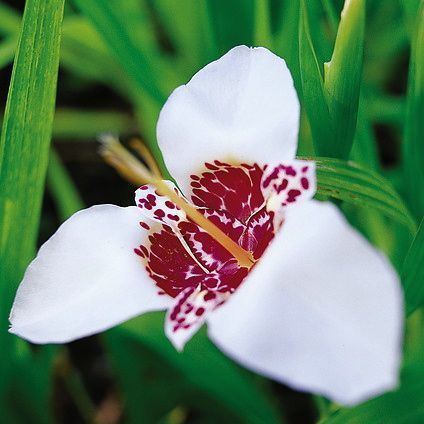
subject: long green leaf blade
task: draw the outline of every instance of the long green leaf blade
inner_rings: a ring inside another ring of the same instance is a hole
[[[405,225],[414,234],[416,229],[416,225],[408,210],[399,196],[388,181],[375,172],[367,169],[352,162],[347,162],[342,160],[326,158],[310,158],[317,162],[317,170],[318,188],[317,193],[324,196],[328,196],[362,206],[369,208],[373,208],[378,210],[387,216]]]
[[[11,373],[13,369],[11,363],[16,339],[6,333],[8,315],[15,290],[34,251],[37,235],[53,119],[59,59],[60,33],[64,4],[64,0],[28,0],[25,9],[20,39],[13,69],[0,142],[0,322],[3,329],[0,334],[1,355],[7,355],[0,360],[0,386],[7,383],[5,367]]]
[[[33,252],[38,226],[48,155],[53,119],[59,56],[60,32],[64,0],[51,0],[40,2],[36,0],[28,0],[24,16],[23,27],[13,71],[0,141],[0,234],[0,262],[2,266],[1,282],[0,287],[10,294],[0,298],[10,300],[10,295],[20,278],[25,267]]]
[[[257,46],[261,46],[266,47],[269,49],[273,49],[273,40],[271,31],[270,10],[269,0],[255,0],[254,7],[255,7],[254,14],[255,12],[254,23],[254,44]]]
[[[416,30],[412,40],[412,45],[408,84],[407,109],[406,113],[404,143],[404,167],[409,203],[414,214],[419,218],[424,214],[424,118],[423,120],[424,112],[424,0],[422,0],[419,9],[417,19]]]
[[[164,102],[168,93],[164,91],[161,85],[161,80],[157,77],[161,67],[156,61],[153,67],[151,54],[147,55],[140,48],[133,33],[133,29],[128,23],[126,19],[128,18],[124,8],[116,2],[109,0],[74,0],[74,2],[79,8],[91,21],[111,49],[114,54],[121,63],[127,73],[135,83],[139,90],[143,90],[154,99],[160,103]]]
[[[424,218],[421,222],[420,226],[408,252],[403,265],[402,279],[405,295],[407,314],[411,313],[424,303]]]
[[[327,147],[331,156],[346,159],[349,155],[352,145],[356,126],[362,68],[364,41],[365,13],[365,0],[346,0],[342,14],[331,61],[325,64],[324,89],[331,117],[334,134]]]
[[[323,156],[331,156],[332,150],[330,147],[332,136],[330,115],[326,101],[324,90],[324,85],[321,66],[318,59],[313,43],[311,35],[307,4],[305,0],[301,0],[299,23],[299,61],[303,104],[306,110],[311,128],[315,150],[318,155]]]

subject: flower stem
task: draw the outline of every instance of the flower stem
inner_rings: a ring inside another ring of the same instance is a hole
[[[203,229],[229,252],[238,262],[241,267],[251,268],[254,263],[252,254],[243,249],[212,222],[203,215],[193,206],[169,187],[164,180],[154,175],[114,137],[109,135],[101,137],[102,147],[100,152],[106,159],[108,163],[117,168],[122,173],[124,169],[126,174],[131,175],[131,180],[134,181],[138,180],[141,184],[149,183],[155,186],[160,195],[166,196],[186,213],[189,218]]]

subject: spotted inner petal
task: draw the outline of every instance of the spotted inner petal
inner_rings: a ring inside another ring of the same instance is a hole
[[[182,349],[184,345],[200,327],[204,322],[208,313],[212,311],[225,302],[229,295],[228,293],[220,293],[201,289],[201,285],[194,287],[189,287],[180,292],[176,298],[173,307],[169,309],[167,315],[165,323],[165,331],[168,336],[174,345],[178,350]]]
[[[166,320],[166,333],[179,350],[202,324],[207,314],[220,305],[237,289],[249,272],[247,268],[240,267],[237,261],[220,243],[187,217],[185,213],[166,197],[158,194],[152,186],[147,185],[139,188],[136,193],[136,203],[147,220],[140,225],[148,232],[150,228],[148,222],[152,220],[163,224],[160,231],[151,231],[148,244],[135,249],[158,288],[160,294],[175,298],[174,307],[168,312]],[[315,168],[312,162],[299,161],[263,167],[245,164],[235,165],[216,161],[212,164],[206,163],[202,173],[191,176],[191,199],[195,207],[227,235],[244,249],[251,252],[256,261],[260,258],[284,221],[284,209],[291,204],[311,198],[315,191]],[[166,182],[178,195],[183,196],[172,182]]]

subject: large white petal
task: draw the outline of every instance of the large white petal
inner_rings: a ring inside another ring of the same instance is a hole
[[[284,60],[264,48],[250,48],[238,45],[218,60],[211,63],[195,74],[188,84],[179,87],[171,95],[161,111],[157,127],[157,136],[167,167],[185,193],[190,174],[197,174],[202,168],[205,162],[212,162],[216,159],[229,162],[262,164],[294,159],[297,148],[297,140],[299,120],[299,104],[291,75]]]
[[[140,258],[132,250],[142,244],[149,233],[138,225],[142,216],[137,207],[123,208],[111,205],[100,205],[76,213],[60,227],[56,233],[42,246],[36,258],[29,266],[17,293],[10,318],[12,325],[11,332],[35,343],[62,343],[102,331],[144,312],[166,308],[170,303],[170,298],[157,295],[157,290],[145,269]]]
[[[298,389],[320,393],[340,403],[353,404],[393,388],[397,384],[401,345],[402,315],[402,298],[398,278],[388,261],[347,223],[333,204],[308,201],[288,209],[286,221],[280,233],[242,286],[225,305],[215,311],[209,319],[209,334],[221,349],[248,368]]]

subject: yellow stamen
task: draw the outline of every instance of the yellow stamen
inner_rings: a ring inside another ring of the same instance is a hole
[[[134,138],[130,141],[130,145],[146,163],[152,172],[154,176],[155,176],[161,179],[162,175],[155,159],[150,151],[142,141],[136,138]]]
[[[100,153],[106,158],[107,162],[118,169],[126,168],[127,175],[131,175],[131,179],[139,181],[142,184],[149,183],[155,186],[159,194],[168,198],[185,212],[188,217],[203,229],[226,249],[238,262],[241,267],[251,268],[254,263],[253,257],[251,253],[246,251],[235,242],[220,229],[195,208],[176,193],[160,178],[154,175],[114,137],[108,135],[101,138],[102,146]]]

